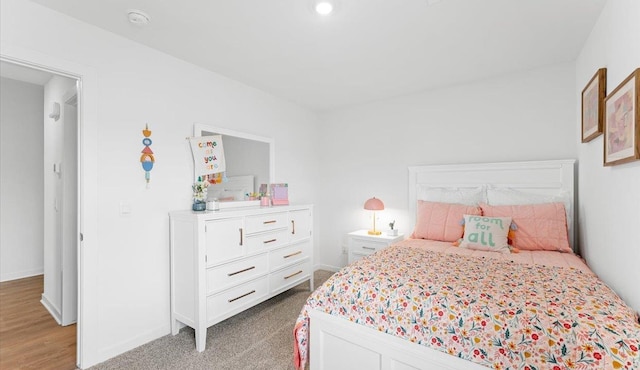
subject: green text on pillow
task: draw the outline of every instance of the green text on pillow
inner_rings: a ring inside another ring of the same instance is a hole
[[[491,251],[505,253],[510,253],[508,242],[508,235],[511,223],[511,217],[488,217],[473,215],[464,215],[464,235],[459,247],[477,250]]]

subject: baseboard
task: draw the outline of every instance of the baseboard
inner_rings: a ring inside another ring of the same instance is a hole
[[[112,346],[107,347],[101,350],[98,355],[97,362],[89,365],[92,366],[105,361],[152,341],[171,334],[171,326],[168,324],[146,332]]]
[[[39,269],[32,270],[22,271],[7,273],[3,273],[0,277],[0,282],[2,282],[20,279],[44,274],[44,272],[43,268],[37,268]]]
[[[60,310],[53,304],[47,298],[44,293],[43,293],[41,297],[41,301],[40,301],[47,310],[59,325],[61,325],[62,321]]]
[[[317,264],[315,265],[314,266],[314,271],[317,270],[325,270],[333,272],[336,272],[340,270],[342,268],[340,267],[323,264]]]

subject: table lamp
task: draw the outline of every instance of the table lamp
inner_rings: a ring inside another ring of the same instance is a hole
[[[364,209],[373,211],[373,229],[368,231],[369,236],[370,235],[380,235],[381,233],[382,232],[376,230],[375,222],[376,220],[375,211],[379,211],[384,210],[384,205],[382,201],[374,197],[367,200],[364,205]]]

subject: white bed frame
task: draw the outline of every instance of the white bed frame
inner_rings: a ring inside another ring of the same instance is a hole
[[[374,330],[313,309],[309,314],[310,318],[310,370],[370,369],[391,370],[425,369],[458,369],[469,370],[486,368],[480,365]],[[550,160],[548,161],[516,162],[424,166],[409,167],[409,211],[415,223],[415,218],[418,189],[423,186],[470,188],[486,185],[514,188],[531,193],[543,195],[551,195],[566,194],[571,198],[572,222],[568,225],[570,244],[574,248],[576,216],[575,195],[575,160]]]

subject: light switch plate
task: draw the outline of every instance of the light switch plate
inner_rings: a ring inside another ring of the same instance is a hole
[[[131,205],[129,202],[121,201],[120,204],[120,214],[122,215],[131,214],[132,210]]]

